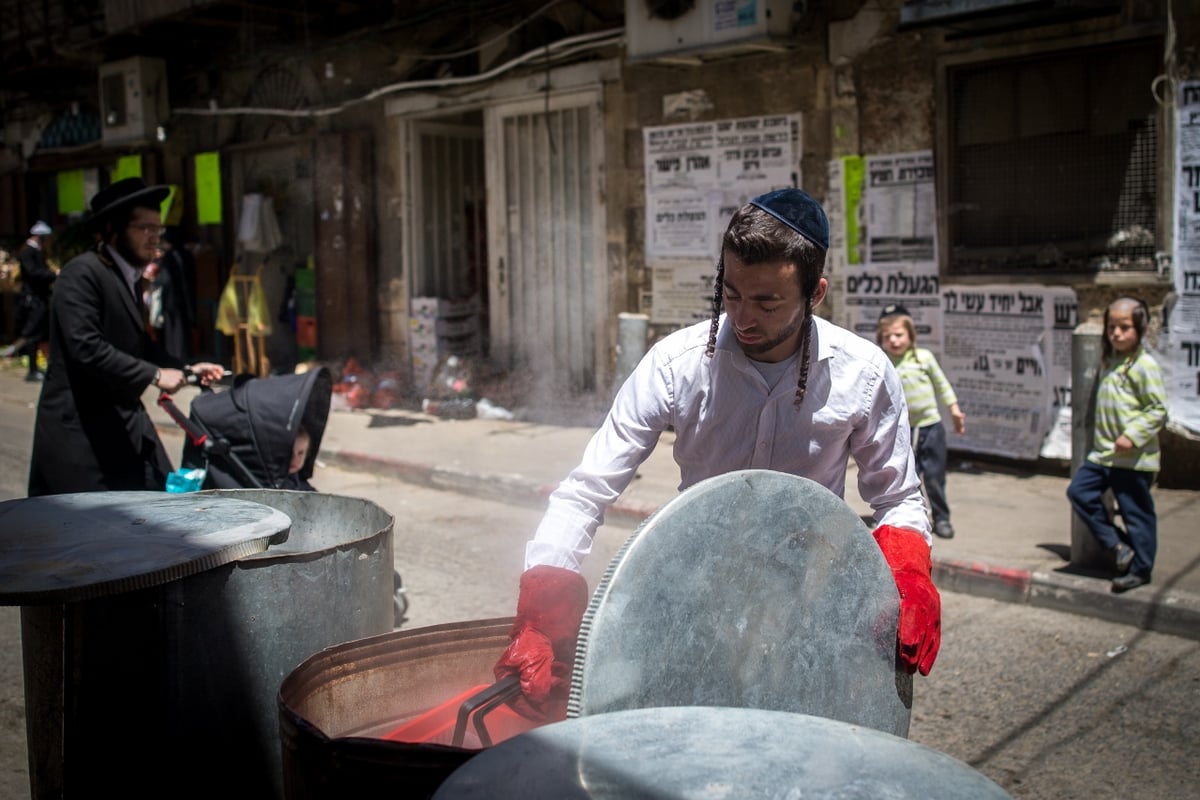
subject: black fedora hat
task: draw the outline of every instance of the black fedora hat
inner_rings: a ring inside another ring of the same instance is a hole
[[[116,182],[96,193],[91,200],[91,213],[89,219],[92,223],[99,222],[121,208],[132,207],[158,208],[162,202],[170,193],[170,187],[163,185],[147,185],[141,177],[131,177]]]

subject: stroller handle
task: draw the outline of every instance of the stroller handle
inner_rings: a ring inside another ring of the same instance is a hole
[[[162,391],[157,399],[157,403],[187,435],[192,444],[197,447],[202,447],[209,438],[207,431],[190,421],[175,404],[168,392]],[[200,384],[200,377],[186,366],[183,370],[186,383],[194,386]],[[233,374],[227,368],[223,373],[223,378]],[[200,385],[202,390],[211,391],[210,387]]]
[[[185,377],[185,381],[188,385],[195,386],[201,385],[199,376],[190,369],[190,367],[185,367],[183,370]],[[217,380],[223,380],[232,376],[234,373],[228,369],[224,369],[221,378]],[[202,389],[211,390],[210,387],[201,386]]]
[[[157,400],[158,404],[184,431],[193,445],[197,447],[202,447],[208,439],[208,433],[195,425],[187,418],[173,401],[170,395],[166,392],[161,392]]]

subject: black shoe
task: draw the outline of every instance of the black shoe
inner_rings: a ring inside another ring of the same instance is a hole
[[[1119,543],[1110,550],[1118,574],[1123,575],[1127,572],[1135,556],[1135,552],[1130,546],[1123,543]]]
[[[954,537],[955,533],[954,529],[948,520],[943,520],[935,523],[934,525],[933,532],[939,537],[945,539],[950,539]]]
[[[44,380],[44,375],[40,372],[34,372],[26,375],[24,380],[27,382],[40,382]]]
[[[1121,593],[1138,587],[1150,583],[1150,576],[1138,573],[1130,573],[1113,579],[1111,589],[1115,593]]]

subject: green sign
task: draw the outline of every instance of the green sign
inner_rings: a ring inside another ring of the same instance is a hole
[[[57,173],[57,189],[58,209],[61,214],[67,215],[75,213],[81,213],[86,210],[84,180],[84,170],[70,170]]]
[[[222,219],[221,186],[219,152],[196,154],[194,159],[195,169],[196,200],[197,220],[198,224],[220,224]]]

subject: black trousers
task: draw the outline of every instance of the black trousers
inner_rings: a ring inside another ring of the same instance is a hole
[[[20,301],[23,306],[23,317],[19,334],[21,338],[21,345],[15,354],[19,356],[28,356],[29,360],[28,374],[38,373],[37,363],[37,353],[39,344],[49,338],[49,323],[48,304],[42,298],[32,295],[24,295]]]
[[[914,451],[918,477],[923,479],[925,491],[934,522],[949,521],[950,515],[946,494],[947,449],[945,428],[941,421],[933,424],[915,429]]]

